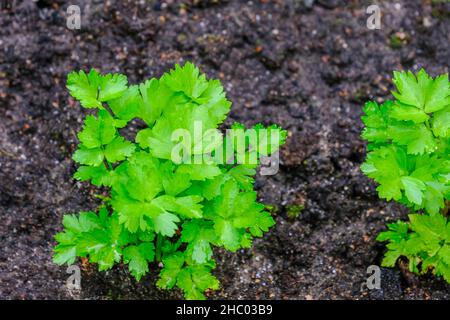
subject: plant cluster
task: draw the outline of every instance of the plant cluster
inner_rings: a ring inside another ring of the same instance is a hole
[[[409,222],[400,221],[388,225],[389,230],[379,234],[377,241],[388,241],[386,253],[382,262],[382,266],[393,267],[401,256],[408,259],[410,271],[420,274],[430,271],[450,282],[450,222],[448,217],[450,190],[450,86],[448,75],[442,75],[433,79],[422,69],[416,74],[409,72],[395,72],[393,80],[397,90],[393,92],[395,99],[387,101],[380,105],[373,101],[366,104],[362,118],[365,126],[362,136],[368,143],[368,152],[366,160],[360,169],[367,175],[378,183],[377,191],[380,198],[397,201],[409,207],[414,212],[409,215]]]
[[[102,75],[92,69],[87,75],[84,71],[70,73],[66,82],[70,93],[85,108],[93,109],[93,114],[86,116],[82,130],[78,134],[80,143],[72,158],[80,165],[74,175],[77,180],[90,182],[109,191],[109,196],[103,198],[98,210],[65,215],[63,219],[64,231],[55,236],[58,243],[54,250],[54,263],[72,265],[78,257],[86,257],[101,270],[107,270],[120,263],[126,264],[131,274],[139,281],[149,270],[149,264],[156,262],[162,264],[156,286],[166,289],[179,287],[187,299],[203,299],[205,290],[218,289],[220,283],[211,272],[215,267],[213,247],[222,247],[233,252],[241,248],[250,248],[253,237],[261,237],[275,222],[263,204],[257,202],[257,196],[253,188],[257,165],[228,159],[214,162],[214,157],[203,163],[191,162],[175,163],[172,159],[172,151],[177,144],[172,135],[175,130],[183,129],[191,134],[189,157],[216,153],[232,140],[227,136],[218,143],[195,133],[194,123],[200,121],[204,129],[216,131],[227,116],[231,106],[218,80],[209,80],[190,62],[182,67],[178,66],[158,79],[154,78],[138,85],[128,85],[126,76],[119,74]],[[243,148],[238,148],[236,159],[247,159],[251,153],[257,152],[259,156],[270,156],[285,142],[286,132],[273,125],[266,129],[261,125],[256,125],[253,130],[279,139],[257,139],[255,145],[247,140]],[[120,132],[131,120],[138,118],[147,126],[138,132],[133,143],[123,137]],[[243,125],[237,124],[233,127],[243,129]]]

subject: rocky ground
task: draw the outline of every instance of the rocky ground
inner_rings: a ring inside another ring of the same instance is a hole
[[[50,262],[54,234],[61,230],[62,214],[95,208],[89,184],[77,183],[71,176],[76,168],[71,156],[77,144],[76,134],[85,112],[69,97],[64,85],[68,71],[94,67],[103,72],[119,72],[127,74],[131,82],[139,82],[151,76],[158,76],[176,63],[191,60],[211,77],[221,79],[233,104],[228,124],[238,121],[251,125],[259,122],[279,124],[289,130],[289,140],[283,150],[280,172],[274,176],[259,177],[257,184],[260,200],[277,208],[276,226],[250,249],[234,254],[216,251],[218,266],[215,273],[223,285],[220,290],[209,295],[215,299],[450,299],[450,285],[431,276],[416,277],[398,269],[382,269],[382,290],[368,290],[364,285],[368,265],[379,265],[385,248],[374,240],[387,222],[406,217],[407,211],[399,205],[379,200],[373,183],[360,172],[359,167],[365,157],[365,144],[361,139],[361,106],[369,99],[383,100],[389,98],[392,87],[390,79],[393,70],[425,68],[434,75],[449,71],[450,45],[450,2],[403,0],[394,1],[286,0],[221,1],[217,0],[152,1],[69,1],[81,7],[81,30],[71,30],[66,27],[66,9],[69,4],[62,1],[3,1],[0,13],[0,217],[0,298],[5,299],[146,299],[181,298],[180,293],[155,289],[156,270],[137,284],[121,265],[104,274],[88,268],[82,272],[82,292],[68,292],[65,269]],[[381,3],[382,21],[381,30],[368,30],[365,9],[373,2]],[[287,212],[300,205],[306,207],[297,218],[289,218]]]

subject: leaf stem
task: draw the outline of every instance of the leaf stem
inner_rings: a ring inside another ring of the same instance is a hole
[[[433,138],[437,138],[434,133],[434,131],[433,131],[429,122],[429,120],[426,120],[425,123],[426,128],[430,131],[433,137]]]
[[[112,171],[113,169],[113,168],[111,164],[106,158],[106,156],[103,161],[103,163],[105,166],[107,170]],[[103,147],[102,145],[100,148],[104,154],[105,149],[104,145]]]
[[[110,107],[106,104],[103,104],[102,102],[102,107],[110,114],[113,119],[115,119],[116,118],[114,113]]]
[[[155,256],[157,261],[160,262],[161,260],[161,251],[163,239],[161,235],[158,232],[156,235],[156,245]]]

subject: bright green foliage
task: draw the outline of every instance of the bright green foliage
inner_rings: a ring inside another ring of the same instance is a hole
[[[93,68],[87,76],[82,70],[79,73],[73,72],[68,75],[67,83],[67,87],[73,97],[80,101],[81,105],[86,108],[102,108],[102,102],[109,101],[120,97],[127,89],[127,77],[119,74],[115,74],[99,75]]]
[[[412,272],[425,273],[432,269],[437,276],[442,276],[446,281],[450,283],[450,222],[440,214],[433,215],[417,214],[409,214],[410,223],[407,223],[399,221],[388,225],[389,231],[380,233],[376,240],[383,241],[390,241],[387,246],[388,250],[383,260],[382,265],[388,267],[393,267],[399,257],[406,257],[409,261],[409,267]]]
[[[102,208],[98,215],[93,212],[81,212],[78,217],[71,215],[65,215],[63,221],[65,231],[56,235],[55,238],[59,243],[55,250],[54,262],[58,264],[73,264],[77,256],[82,257],[89,255],[91,262],[98,263],[100,270],[106,270],[111,268],[115,262],[119,262],[121,257],[122,249],[130,240],[127,233],[123,229],[119,222],[117,214],[109,215],[107,209]]]
[[[410,214],[410,223],[400,222],[388,225],[389,231],[381,233],[378,238],[379,241],[389,241],[387,252],[383,261],[383,266],[394,266],[398,258],[402,256],[408,258],[412,272],[426,272],[432,268],[435,274],[443,277],[450,283],[450,227],[444,215],[448,209],[450,197],[450,158],[449,154],[450,136],[450,85],[447,74],[432,79],[423,69],[415,75],[410,72],[395,72],[393,81],[397,89],[393,94],[396,99],[379,105],[375,102],[369,102],[365,105],[362,119],[366,127],[361,135],[369,142],[367,158],[361,169],[366,175],[378,182],[377,192],[381,198],[398,201],[414,210],[421,210],[423,214]]]
[[[271,156],[285,141],[287,132],[276,126],[270,126],[266,132],[261,125],[255,125],[256,141],[248,140],[232,160],[219,156],[231,139],[228,134],[223,140],[212,140],[211,134],[220,134],[219,127],[228,114],[231,106],[219,81],[206,79],[192,63],[186,63],[183,67],[177,66],[159,79],[151,79],[139,85],[129,85],[124,75],[100,75],[93,69],[86,75],[83,71],[69,73],[67,84],[70,94],[86,108],[97,109],[94,115],[86,116],[83,127],[78,136],[80,143],[72,158],[80,165],[74,176],[79,181],[89,181],[95,186],[108,188],[110,195],[104,198],[99,213],[83,212],[78,215],[65,215],[63,221],[64,231],[54,236],[59,243],[55,248],[54,262],[58,264],[73,264],[77,257],[88,257],[90,262],[99,264],[99,270],[107,270],[122,262],[127,265],[132,275],[139,281],[158,262],[163,264],[157,284],[161,289],[180,288],[188,299],[203,299],[205,290],[219,288],[219,281],[210,273],[215,267],[213,247],[222,247],[232,251],[250,247],[254,237],[261,237],[275,222],[264,206],[256,201],[256,194],[253,190],[254,177],[260,156]],[[200,162],[184,161],[180,163],[173,161],[173,151],[178,142],[172,134],[181,128],[190,136],[187,146],[192,161],[200,156],[209,161]],[[134,142],[125,139],[118,131],[134,118],[141,119],[148,126],[138,132]],[[257,156],[257,163],[246,163],[251,153]],[[251,131],[238,124],[245,134]],[[196,125],[200,123],[202,129],[199,134]]]
[[[157,283],[158,286],[165,289],[172,289],[175,285],[182,289],[187,299],[193,299],[198,300],[204,298],[203,292],[208,289],[218,290],[219,286],[219,281],[211,274],[211,270],[215,267],[215,263],[212,259],[207,263],[196,263],[190,264],[188,263],[189,259],[181,252],[177,252],[163,259],[163,263],[164,267],[160,274],[160,278]]]

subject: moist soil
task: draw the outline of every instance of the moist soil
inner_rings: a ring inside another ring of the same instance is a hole
[[[402,265],[392,269],[382,268],[381,289],[369,290],[365,285],[368,265],[380,265],[385,247],[374,239],[388,222],[406,218],[408,211],[400,205],[378,199],[374,183],[362,174],[359,168],[365,157],[365,143],[360,139],[362,106],[370,98],[381,102],[390,97],[392,70],[416,70],[422,67],[434,75],[449,71],[450,45],[450,3],[404,0],[379,2],[382,14],[381,29],[372,31],[366,27],[368,1],[313,0],[255,1],[73,1],[81,7],[81,30],[71,30],[66,27],[66,10],[69,4],[62,1],[5,1],[0,10],[0,294],[1,299],[171,299],[183,297],[179,291],[160,291],[155,286],[159,266],[152,265],[153,271],[137,283],[123,266],[119,265],[107,272],[98,272],[93,265],[82,265],[82,291],[68,291],[66,268],[51,263],[53,236],[62,229],[62,214],[94,209],[99,204],[93,195],[99,191],[86,183],[78,183],[71,177],[76,168],[71,156],[77,145],[76,134],[86,113],[67,93],[64,82],[69,71],[94,67],[102,72],[125,73],[133,84],[160,75],[176,63],[193,60],[208,77],[221,80],[233,105],[226,127],[236,120],[248,125],[277,123],[288,130],[289,138],[281,153],[280,171],[275,176],[258,176],[256,186],[260,201],[274,206],[276,225],[250,249],[232,253],[216,250],[217,267],[214,272],[221,282],[221,289],[207,294],[213,299],[450,299],[450,285],[430,275],[418,277],[407,272]],[[298,217],[289,217],[287,211],[298,206],[305,206]],[[132,126],[130,135],[142,126],[137,123]]]

